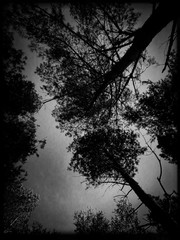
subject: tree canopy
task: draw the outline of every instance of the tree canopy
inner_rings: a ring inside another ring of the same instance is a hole
[[[34,114],[39,108],[41,102],[39,97],[35,90],[35,86],[32,82],[28,81],[23,73],[24,67],[26,62],[26,58],[21,50],[15,49],[13,45],[13,34],[10,30],[10,25],[8,25],[8,21],[5,17],[5,24],[3,28],[3,49],[2,53],[3,61],[3,86],[6,93],[5,99],[3,106],[3,127],[4,145],[3,143],[5,153],[3,163],[4,183],[8,185],[16,179],[23,176],[22,164],[26,161],[28,156],[35,154],[37,151],[38,141],[36,138],[36,126],[35,121]]]
[[[88,132],[81,137],[74,138],[73,142],[70,146],[70,150],[74,153],[70,164],[70,168],[86,177],[86,180],[91,184],[96,186],[103,183],[107,183],[112,181],[119,183],[119,184],[125,182],[116,166],[119,165],[133,178],[137,170],[137,166],[139,161],[139,155],[143,154],[146,148],[140,146],[140,145],[136,138],[137,138],[136,134],[131,131],[127,131],[120,129],[116,129],[106,126],[107,127],[98,128],[95,132],[95,130]],[[112,160],[111,156],[115,156]]]
[[[103,76],[109,71],[122,56],[125,52],[127,48],[131,46],[137,28],[135,26],[139,14],[134,12],[132,8],[126,4],[121,4],[117,2],[116,5],[95,5],[93,4],[82,9],[82,5],[69,5],[71,14],[70,23],[66,23],[64,18],[61,4],[54,4],[50,6],[48,10],[37,6],[14,9],[14,12],[20,15],[21,17],[13,19],[15,24],[23,36],[30,38],[31,42],[31,49],[37,51],[39,55],[44,58],[44,62],[37,68],[37,72],[45,84],[44,88],[53,99],[56,99],[58,104],[53,112],[53,114],[61,129],[69,131],[71,133],[97,125],[106,123],[111,119],[118,121],[118,113],[122,111],[132,92],[127,86],[126,82],[131,76],[132,65],[122,74],[116,77],[117,81],[111,84],[100,97],[93,108],[90,108],[92,97],[100,86],[103,80]],[[133,70],[134,78],[138,79],[143,61],[141,57],[137,65],[137,68]],[[152,58],[148,57],[143,66],[149,66]],[[22,15],[24,20],[22,25],[21,19]],[[144,52],[142,57],[146,55]]]
[[[36,194],[30,189],[25,188],[21,182],[17,183],[17,181],[9,186],[8,186],[5,193],[4,192],[3,200],[4,198],[3,205],[3,232],[6,233],[10,232],[17,233],[26,233],[28,230],[28,223],[31,213],[37,205],[37,203],[39,200],[39,196]]]
[[[2,84],[4,95],[3,94],[4,100],[2,105],[3,115],[3,125],[2,129],[3,137],[2,172],[3,178],[2,188],[3,196],[3,233],[16,232],[21,233],[26,231],[28,228],[28,223],[31,213],[37,204],[39,198],[37,194],[34,194],[32,190],[24,187],[22,183],[26,180],[27,173],[23,167],[29,156],[37,153],[39,145],[44,146],[44,140],[37,140],[36,133],[37,126],[35,120],[34,114],[38,111],[41,104],[41,99],[35,89],[35,85],[30,81],[27,78],[23,73],[27,58],[21,49],[20,51],[14,47],[14,33],[11,20],[6,14],[8,9],[4,8],[3,11],[2,46],[2,50],[1,54],[2,60],[2,78],[3,76]]]
[[[175,111],[177,106],[178,94],[177,85],[177,75],[170,56],[177,22],[177,4],[159,3],[142,27],[138,27],[138,19],[140,15],[130,5],[116,1],[108,4],[101,1],[97,3],[93,2],[88,6],[82,3],[74,4],[73,2],[66,5],[62,3],[52,3],[47,6],[20,4],[10,6],[10,17],[14,27],[21,35],[31,41],[30,46],[31,50],[36,51],[44,61],[37,68],[36,72],[44,83],[43,89],[52,97],[43,103],[56,99],[57,104],[52,113],[61,130],[65,130],[67,134],[73,135],[74,139],[70,147],[73,152],[70,168],[84,175],[89,183],[96,186],[101,183],[114,180],[117,184],[128,184],[135,192],[140,199],[150,210],[155,220],[171,233],[177,231],[177,224],[162,207],[149,195],[143,190],[133,178],[137,169],[138,157],[145,152],[145,148],[141,147],[138,141],[138,134],[134,133],[132,127],[127,125],[132,123],[139,128],[145,128],[151,136],[153,140],[157,139],[161,152],[161,157],[177,164],[177,156],[174,150],[177,145],[177,123]],[[137,82],[142,84],[141,75],[148,67],[156,63],[154,57],[150,56],[146,49],[154,37],[170,22],[173,22],[164,69],[168,67],[170,72],[165,79],[155,83],[146,82],[148,87],[147,92],[141,94],[136,87]],[[169,140],[173,144],[168,144]]]
[[[139,221],[135,210],[132,206],[127,200],[123,198],[117,201],[115,210],[113,211],[114,215],[112,216],[110,220],[107,219],[102,211],[95,212],[90,209],[86,211],[83,211],[75,212],[74,217],[75,232],[79,234],[116,234],[116,235],[124,233],[132,233],[130,234],[137,233],[143,233],[142,229],[140,227]]]
[[[125,112],[124,110],[123,116],[127,119],[130,124],[136,124],[136,127],[146,129],[152,140],[157,139],[158,143],[157,147],[161,149],[161,153],[160,156],[172,163],[177,163],[178,159],[178,107],[179,97],[177,93],[176,86],[178,76],[177,67],[177,59],[175,51],[173,51],[170,56],[169,63],[169,68],[167,76],[165,78],[155,82],[148,81],[148,86],[147,91],[143,93],[135,103],[133,107],[129,105],[127,106]]]

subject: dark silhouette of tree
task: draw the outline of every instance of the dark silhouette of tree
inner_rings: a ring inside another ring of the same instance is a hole
[[[37,153],[37,150],[39,142],[36,138],[36,126],[35,121],[34,114],[39,108],[41,103],[40,98],[36,92],[34,84],[26,79],[26,77],[23,73],[24,67],[26,62],[26,58],[21,50],[16,50],[13,46],[13,34],[10,30],[10,23],[8,19],[5,14],[4,18],[3,35],[2,33],[3,41],[2,53],[3,65],[3,89],[6,93],[6,99],[3,105],[3,126],[2,130],[4,139],[3,148],[5,154],[3,160],[3,171],[4,189],[8,186],[13,182],[20,179],[24,180],[25,174],[22,168],[23,165],[27,159],[27,157],[36,153]],[[43,140],[40,140],[40,144],[44,145],[43,144]]]
[[[3,197],[4,198],[3,207],[3,232],[6,233],[27,233],[28,229],[28,223],[31,213],[34,209],[36,206],[39,199],[38,195],[33,193],[34,192],[30,189],[25,188],[21,182],[17,183],[17,182],[8,186],[5,193]]]
[[[169,213],[173,219],[177,222],[179,221],[179,197],[177,193],[175,192],[174,194],[168,195],[163,196],[163,198],[161,198],[158,196],[152,196],[153,199],[160,205],[163,210]],[[148,228],[151,227],[156,229],[156,232],[160,233],[164,232],[164,229],[162,227],[162,225],[155,221],[154,220],[154,219],[151,212],[149,212],[146,217],[147,217],[147,223],[146,225]]]
[[[138,128],[142,128],[146,129],[149,135],[151,135],[152,140],[157,139],[158,141],[158,146],[156,146],[162,150],[160,156],[165,159],[172,163],[176,163],[177,165],[178,159],[178,118],[178,110],[179,96],[177,88],[178,71],[177,70],[177,60],[176,53],[174,52],[170,54],[169,63],[169,68],[167,76],[165,78],[155,82],[148,81],[148,87],[147,91],[140,96],[138,100],[133,107],[127,106],[125,112],[124,110],[123,116],[127,119],[130,124],[136,124]]]
[[[99,212],[95,213],[90,209],[87,211],[85,211],[75,212],[74,217],[74,224],[76,227],[75,232],[81,234],[90,234],[94,233],[99,234],[103,234],[108,233],[110,229],[109,222],[105,217],[102,211],[97,211]]]
[[[123,198],[119,200],[118,200],[116,204],[116,208],[114,210],[114,215],[111,219],[111,232],[116,234],[123,233],[128,233],[132,234],[143,233],[143,230],[139,227],[140,225],[137,214],[136,210],[132,207],[131,203],[128,202],[127,198]]]
[[[45,235],[49,236],[50,234],[53,235],[51,234],[56,233],[55,231],[51,231],[47,229],[40,223],[36,221],[34,222],[33,222],[31,227],[28,228],[28,234],[31,235],[38,236]]]
[[[70,163],[70,168],[86,177],[87,183],[96,186],[100,184],[107,183],[114,183],[122,185],[126,185],[130,186],[137,195],[142,202],[148,207],[151,212],[154,219],[158,222],[160,222],[163,227],[171,232],[177,231],[176,224],[169,214],[162,209],[153,199],[153,198],[144,191],[133,178],[135,173],[137,169],[135,164],[138,164],[138,156],[144,153],[145,149],[140,147],[135,134],[131,132],[126,132],[119,129],[110,129],[108,127],[104,128],[100,128],[96,131],[88,132],[81,137],[75,138],[73,142],[70,146],[71,151],[73,152],[73,156]]]
[[[36,71],[44,82],[44,88],[52,98],[57,100],[58,105],[52,113],[62,129],[66,130],[70,133],[86,128],[108,122],[110,118],[117,118],[118,112],[123,110],[123,105],[130,97],[131,90],[125,86],[125,82],[130,76],[128,68],[122,76],[117,77],[117,82],[110,85],[105,93],[101,95],[95,106],[89,111],[89,106],[92,99],[93,95],[102,83],[103,75],[114,66],[115,63],[132,43],[136,30],[134,28],[139,14],[134,12],[129,6],[117,3],[114,7],[113,3],[109,9],[108,4],[103,10],[101,6],[91,5],[84,9],[85,13],[77,7],[73,5],[69,6],[75,20],[73,28],[70,24],[66,24],[63,18],[62,5],[58,4],[52,5],[51,10],[47,10],[37,5],[32,7],[28,6],[14,6],[12,15],[15,28],[25,37],[31,38],[31,49],[36,50],[39,55],[43,57],[45,61],[38,67]],[[136,77],[138,78],[139,69],[142,64],[142,58],[138,64],[138,69],[133,71]],[[144,64],[146,66],[150,65],[150,60],[148,57]],[[107,12],[111,9],[111,15]],[[121,22],[120,26],[116,24]],[[91,17],[93,13],[95,17]],[[147,54],[143,53],[144,57]],[[123,94],[120,94],[122,90]]]
[[[117,2],[107,3],[100,3],[82,4],[68,4],[69,10],[72,18],[65,19],[63,12],[63,3],[51,4],[48,9],[39,5],[12,5],[11,16],[15,28],[22,36],[31,40],[31,49],[36,51],[45,61],[36,70],[44,83],[44,89],[52,97],[44,102],[54,100],[58,101],[53,114],[61,129],[74,136],[74,141],[71,147],[74,153],[71,163],[71,168],[83,174],[89,183],[97,185],[107,180],[122,184],[128,184],[135,192],[140,199],[150,210],[154,219],[162,225],[164,229],[172,233],[177,232],[177,225],[152,197],[143,191],[143,190],[133,178],[135,173],[139,155],[144,153],[144,149],[140,147],[135,134],[130,131],[121,130],[125,127],[125,120],[122,114],[126,112],[130,102],[138,98],[139,93],[135,86],[135,82],[141,82],[140,76],[144,69],[155,63],[154,59],[148,56],[146,49],[152,40],[168,23],[173,22],[167,57],[164,70],[170,63],[169,58],[175,33],[178,12],[176,4],[159,3],[140,29],[136,24],[139,16],[129,5]],[[163,151],[163,136],[158,128],[159,132],[158,140],[162,150],[162,154],[168,155],[172,150]],[[132,82],[132,88],[129,87]]]
[[[106,126],[96,130],[90,131],[85,134],[81,137],[77,136],[69,147],[69,149],[74,154],[71,160],[69,169],[76,171],[85,176],[88,183],[92,185],[97,186],[101,184],[115,182],[118,184],[126,184],[126,180],[121,175],[117,166],[121,166],[126,172],[130,177],[134,177],[137,170],[137,166],[139,161],[139,155],[141,155],[145,152],[146,148],[141,147],[139,143],[136,139],[136,134],[131,131],[127,131],[120,129],[116,129]],[[115,156],[112,158],[108,156]]]
[[[38,196],[28,189],[23,186],[22,183],[26,179],[27,173],[23,168],[23,166],[29,156],[37,153],[39,146],[44,148],[45,140],[38,140],[36,137],[36,127],[34,113],[37,112],[41,104],[40,98],[35,89],[35,85],[31,82],[27,80],[23,72],[26,62],[26,58],[22,51],[14,48],[13,43],[13,33],[12,24],[9,17],[6,14],[8,9],[4,8],[3,11],[2,44],[2,49],[1,53],[2,61],[2,89],[5,94],[2,106],[3,114],[3,123],[2,132],[3,138],[2,171],[3,181],[2,185],[3,201],[3,232],[6,233],[18,233],[26,231],[28,227],[28,223],[30,215],[36,205],[38,200]]]
[[[153,63],[152,59],[147,57],[146,48],[156,34],[166,26],[170,22],[176,19],[177,14],[176,9],[176,5],[171,6],[165,3],[160,3],[159,5],[145,23],[142,28],[137,28],[136,24],[139,14],[134,12],[132,8],[127,5],[116,2],[104,4],[100,0],[99,4],[95,2],[87,5],[82,3],[69,5],[72,16],[68,24],[64,18],[62,9],[63,3],[51,4],[48,10],[38,5],[17,5],[13,8],[11,16],[15,27],[23,36],[31,39],[31,49],[37,51],[39,56],[43,57],[45,61],[37,68],[37,72],[45,83],[44,89],[52,96],[51,100],[57,100],[58,104],[52,114],[59,123],[61,129],[71,132],[81,128],[89,127],[90,124],[94,126],[109,121],[110,118],[118,118],[118,114],[123,111],[124,105],[129,99],[131,92],[128,87],[130,81],[133,83],[139,79],[143,67],[147,67]]]
[[[113,213],[114,213],[113,218],[112,216],[110,221],[105,217],[103,212],[102,211],[94,212],[90,209],[86,211],[81,211],[75,212],[74,217],[75,232],[79,234],[116,234],[116,235],[124,233],[132,233],[130,234],[139,233],[143,233],[143,232],[139,227],[139,223],[136,211],[133,210],[135,210],[132,206],[127,200],[127,199],[124,198],[116,202],[116,207]]]

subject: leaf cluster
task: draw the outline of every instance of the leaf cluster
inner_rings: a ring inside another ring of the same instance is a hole
[[[137,169],[136,165],[138,164],[139,160],[138,156],[144,153],[145,148],[141,147],[139,143],[136,138],[136,134],[131,131],[127,131],[120,129],[115,129],[107,126],[85,133],[83,136],[75,138],[69,148],[73,152],[73,156],[70,163],[70,169],[78,172],[86,177],[87,182],[96,186],[102,183],[107,183],[112,180],[120,184],[122,181],[121,173],[116,169],[116,164],[120,164],[120,165],[129,175],[133,177],[136,173]],[[112,156],[112,158],[109,157]]]
[[[77,233],[85,234],[100,233],[108,233],[109,231],[110,225],[109,227],[109,222],[104,216],[102,211],[96,212],[98,213],[93,213],[91,209],[89,209],[89,210],[85,212],[86,211],[75,212],[74,217],[74,224],[76,228],[75,231]]]
[[[172,219],[174,219],[178,224],[179,220],[179,198],[178,194],[174,193],[170,194],[172,195],[164,195],[163,197],[157,196],[152,196],[152,197],[157,204],[166,212],[170,215]],[[157,222],[155,222],[153,216],[151,212],[148,212],[146,216],[146,219],[150,226],[155,227],[156,231],[160,233],[163,232],[164,232],[164,230],[161,225]]]
[[[74,217],[75,232],[81,234],[117,234],[128,233],[133,234],[142,232],[139,227],[139,223],[136,211],[134,211],[134,209],[131,204],[126,200],[128,199],[120,199],[120,200],[116,202],[116,207],[110,220],[107,219],[102,211],[95,212],[90,209],[86,211],[80,211],[75,212]]]
[[[4,233],[11,232],[23,232],[28,226],[27,224],[29,220],[31,212],[32,212],[37,205],[38,200],[39,202],[39,197],[36,193],[35,195],[31,189],[29,189],[25,188],[20,182],[14,182],[12,185],[7,187],[5,192],[3,196],[3,223]]]
[[[82,130],[89,126],[103,124],[107,123],[111,119],[113,121],[117,120],[119,112],[123,110],[123,106],[130,98],[131,91],[126,85],[132,66],[120,76],[117,76],[116,82],[110,84],[98,99],[92,108],[90,108],[92,97],[102,84],[104,80],[103,75],[110,71],[114,64],[119,61],[124,53],[131,45],[136,32],[135,25],[139,16],[128,4],[113,3],[109,5],[101,2],[98,4],[93,4],[88,5],[79,3],[75,5],[72,3],[68,5],[69,9],[69,15],[64,16],[64,5],[59,3],[54,3],[49,5],[48,10],[43,6],[37,5],[20,5],[12,7],[14,15],[13,19],[14,25],[20,33],[31,41],[30,47],[38,53],[45,61],[37,68],[36,72],[41,78],[44,83],[43,89],[58,102],[57,106],[52,113],[58,123],[61,130],[65,130],[71,133],[76,132],[77,128]],[[139,67],[134,72],[134,77],[138,79],[138,72],[142,65],[140,60]]]
[[[147,92],[143,93],[133,107],[127,106],[125,112],[124,110],[123,116],[127,119],[130,124],[136,124],[137,127],[146,129],[151,136],[152,140],[157,139],[158,143],[157,147],[161,149],[161,157],[162,157],[172,163],[177,163],[178,135],[178,97],[178,93],[176,85],[177,81],[177,77],[176,56],[174,51],[170,58],[170,64],[171,66],[168,73],[166,77],[154,83],[149,81]]]
[[[3,169],[3,191],[15,181],[24,181],[27,174],[23,168],[23,165],[29,156],[35,154],[37,150],[36,127],[34,114],[37,112],[41,104],[39,95],[36,92],[34,83],[28,81],[26,76],[23,73],[27,58],[22,51],[15,48],[14,45],[14,31],[12,27],[12,18],[8,14],[8,8],[5,8],[3,12],[4,15],[2,33],[2,73],[3,79],[2,83],[3,91],[5,92],[4,99],[2,106],[3,114],[3,126],[2,130],[3,136],[3,148],[4,152],[2,165]]]

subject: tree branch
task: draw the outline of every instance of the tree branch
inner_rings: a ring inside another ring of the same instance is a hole
[[[129,217],[139,209],[143,204],[143,202],[142,202],[129,214],[128,218]]]
[[[149,144],[146,140],[144,136],[140,131],[139,129],[139,131],[145,142],[148,147],[155,156],[159,163],[160,170],[159,177],[157,177],[157,179],[161,187],[164,192],[165,196],[169,197],[171,195],[169,194],[168,194],[163,185],[161,181],[162,175],[162,165],[161,160],[156,153]]]
[[[174,39],[173,40],[174,36],[177,22],[177,20],[176,18],[173,22],[172,30],[171,33],[169,43],[169,45],[166,58],[165,65],[162,71],[162,74],[164,72],[168,64],[169,58],[171,51]]]
[[[54,96],[53,98],[44,100],[42,103],[42,105],[43,105],[51,101],[55,100],[59,98],[58,96]]]
[[[154,12],[147,20],[142,27],[136,33],[133,43],[122,58],[113,66],[112,67],[111,71],[107,72],[103,77],[104,80],[102,84],[96,92],[90,104],[90,108],[92,107],[94,103],[99,97],[105,89],[110,83],[115,81],[115,79],[118,75],[122,75],[124,71],[132,62],[136,60],[139,55],[143,52],[150,43],[155,36],[171,21],[173,20],[178,13],[177,8],[178,8],[177,4],[171,4],[164,2],[159,4],[159,5]]]
[[[146,205],[151,212],[155,221],[159,222],[163,227],[165,229],[171,234],[173,234],[173,235],[178,233],[178,227],[176,222],[172,219],[170,215],[163,210],[161,208],[149,195],[150,194],[145,193],[145,192],[139,185],[124,169],[121,165],[117,163],[112,154],[110,154],[108,150],[105,147],[104,150],[107,156],[113,161],[114,165],[114,166],[120,173],[124,179],[130,186],[137,195],[142,202]]]

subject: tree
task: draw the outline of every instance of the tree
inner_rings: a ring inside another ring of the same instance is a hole
[[[27,79],[23,72],[27,59],[22,51],[14,48],[13,43],[13,33],[11,20],[6,15],[7,9],[4,9],[3,13],[2,44],[2,74],[3,78],[2,85],[4,94],[4,103],[2,108],[3,112],[3,128],[2,126],[3,140],[2,168],[3,178],[2,190],[3,196],[3,233],[20,233],[28,231],[28,223],[31,213],[37,205],[39,198],[33,191],[24,187],[22,183],[26,179],[27,173],[23,168],[23,166],[29,156],[37,153],[39,145],[44,148],[45,141],[36,139],[36,127],[34,113],[37,112],[41,104],[40,98],[35,89],[35,85]]]
[[[3,41],[2,51],[3,67],[3,89],[6,93],[3,108],[3,128],[2,128],[4,140],[3,147],[4,152],[3,163],[3,171],[4,189],[16,181],[23,180],[25,179],[26,174],[22,168],[24,163],[30,155],[37,153],[37,149],[39,143],[43,145],[43,140],[38,141],[36,138],[36,126],[35,122],[34,113],[37,112],[41,104],[40,98],[38,94],[36,93],[34,84],[26,79],[26,77],[23,73],[24,67],[26,62],[26,58],[21,50],[18,50],[13,47],[13,32],[9,29],[11,29],[11,24],[9,19],[6,15],[4,10],[4,15],[3,35],[2,33]]]
[[[42,224],[36,221],[34,222],[33,222],[31,227],[29,227],[28,232],[28,234],[33,235],[49,235],[55,233],[55,232],[50,231],[45,228],[44,228]]]
[[[138,156],[144,153],[145,149],[140,146],[136,139],[136,135],[132,133],[124,132],[121,130],[109,129],[107,127],[103,129],[99,128],[98,130],[86,133],[83,136],[76,139],[74,141],[71,145],[71,149],[73,153],[73,156],[70,163],[70,168],[86,177],[87,182],[91,184],[96,186],[103,183],[114,183],[122,185],[129,185],[137,195],[142,202],[147,206],[152,213],[153,218],[158,222],[160,222],[164,228],[167,228],[171,232],[177,231],[176,224],[171,218],[153,199],[153,198],[144,191],[133,178],[136,171],[137,170],[136,165],[138,162]]]
[[[131,203],[128,202],[127,198],[123,198],[119,200],[118,200],[116,204],[116,207],[114,211],[114,215],[111,220],[111,229],[112,233],[118,234],[119,233],[130,233],[132,234],[143,233],[139,226],[140,226],[139,221],[137,215],[136,209],[133,208],[131,204]]]
[[[105,217],[102,211],[94,212],[90,209],[87,211],[83,211],[75,212],[74,217],[75,232],[81,234],[90,234],[88,233],[95,234],[111,234],[132,233],[139,233],[141,232],[139,228],[139,223],[135,209],[132,206],[127,200],[128,199],[122,199],[116,202],[116,207],[114,211],[114,215],[111,219],[110,221]]]
[[[129,100],[130,92],[128,86],[131,80],[133,84],[139,79],[141,73],[142,67],[147,67],[152,63],[151,58],[148,58],[145,49],[151,41],[153,37],[171,21],[176,18],[176,5],[170,6],[165,3],[160,3],[141,29],[137,29],[136,24],[139,14],[134,12],[133,9],[126,4],[122,4],[115,2],[104,4],[100,0],[99,4],[94,2],[88,6],[81,3],[74,5],[72,2],[69,6],[71,15],[70,23],[66,23],[63,13],[63,4],[54,4],[50,5],[48,10],[37,5],[29,6],[15,6],[11,15],[13,19],[14,25],[24,37],[31,39],[31,49],[37,51],[39,55],[45,59],[44,63],[37,68],[37,72],[45,83],[44,87],[53,100],[57,100],[58,104],[52,114],[59,123],[60,128],[68,131],[72,133],[78,128],[87,128],[91,125],[103,124],[113,118],[118,118],[118,114],[123,111],[123,106]],[[174,30],[171,35],[174,36]]]
[[[172,163],[176,163],[177,165],[178,159],[178,109],[179,95],[177,94],[176,85],[178,77],[177,66],[177,55],[174,50],[170,55],[169,62],[169,68],[167,76],[165,78],[155,82],[148,81],[148,87],[147,91],[140,95],[138,101],[135,102],[134,106],[128,105],[124,111],[123,115],[130,124],[135,124],[139,128],[146,129],[148,133],[151,137],[151,141],[157,139],[158,143],[157,147],[161,149],[161,153],[160,155],[163,159],[167,160]]]
[[[170,5],[166,3],[160,3],[140,29],[136,24],[139,14],[135,13],[129,5],[116,2],[106,4],[101,2],[97,3],[93,2],[89,5],[73,4],[68,5],[71,15],[69,22],[64,17],[62,4],[51,4],[48,9],[38,5],[28,6],[18,5],[12,12],[14,27],[25,37],[31,40],[31,49],[37,51],[39,55],[44,58],[44,63],[37,68],[37,72],[45,83],[44,88],[52,98],[46,101],[57,100],[57,105],[53,114],[61,129],[66,131],[70,134],[74,134],[74,161],[71,166],[81,172],[93,184],[105,177],[121,180],[130,185],[141,200],[151,211],[155,219],[160,222],[165,229],[172,233],[177,231],[176,225],[169,215],[154,201],[152,197],[145,193],[133,178],[138,155],[144,153],[137,143],[134,147],[135,137],[126,131],[122,132],[125,122],[122,114],[127,110],[127,106],[137,98],[139,94],[135,86],[135,82],[140,81],[140,77],[145,68],[154,63],[154,59],[148,56],[146,49],[153,38],[169,23],[173,20],[173,24],[165,66],[169,65],[169,55],[174,37],[177,17],[177,5]],[[124,142],[128,141],[127,148],[119,144],[120,136]],[[117,149],[121,149],[123,154],[117,153]],[[103,138],[104,133],[110,140]],[[130,162],[130,166],[126,163],[125,159]],[[110,170],[106,166],[110,164]],[[96,144],[97,139],[101,141]],[[132,88],[129,87],[132,82]],[[133,159],[133,150],[135,154]]]
[[[130,177],[134,177],[137,170],[137,165],[139,161],[139,157],[138,156],[144,153],[146,149],[140,146],[139,142],[136,139],[137,136],[131,131],[125,131],[121,129],[116,129],[106,126],[96,130],[90,131],[85,134],[81,137],[77,136],[69,147],[69,150],[74,154],[71,160],[69,169],[76,171],[85,176],[88,183],[92,185],[97,186],[101,184],[115,182],[118,184],[126,184],[123,177],[119,171],[119,165],[123,168]],[[109,157],[113,155],[113,158]]]
[[[152,196],[152,197],[161,207],[164,211],[168,212],[171,217],[177,221],[175,222],[178,222],[179,208],[178,201],[179,203],[179,197],[177,193],[175,192],[174,192],[170,195],[165,194],[162,198],[158,196]],[[146,219],[147,223],[143,225],[140,226],[147,229],[152,228],[153,230],[154,228],[157,233],[164,233],[164,228],[163,230],[162,225],[155,221],[154,220],[154,219],[151,212],[149,211],[146,215]]]
[[[93,4],[84,9],[88,19],[84,19],[84,13],[73,5],[69,6],[76,22],[74,28],[70,24],[66,24],[63,20],[62,4],[54,4],[48,11],[36,5],[31,8],[27,6],[23,8],[19,6],[13,9],[13,21],[16,28],[23,36],[31,39],[31,49],[37,51],[45,60],[36,71],[45,83],[44,87],[50,96],[58,101],[58,105],[53,112],[55,119],[59,122],[60,128],[66,130],[70,133],[84,129],[103,123],[108,121],[110,117],[114,118],[117,116],[117,112],[123,109],[122,103],[126,102],[130,96],[131,91],[124,84],[129,75],[127,70],[123,76],[118,77],[117,82],[111,85],[90,112],[88,108],[93,95],[101,84],[103,74],[112,67],[125,51],[126,47],[130,46],[135,33],[134,26],[139,15],[138,13],[134,13],[133,9],[128,6],[117,3],[116,5],[111,5],[111,17],[108,13],[109,5],[105,6],[105,10]],[[112,18],[118,22],[122,22],[120,26],[116,26],[116,22],[112,22]],[[123,88],[123,93],[120,100],[119,95]],[[149,65],[148,60],[144,65]],[[139,71],[135,71],[136,77]],[[91,18],[92,13],[96,16]],[[22,21],[22,15],[24,20]]]
[[[21,182],[17,183],[17,182],[7,187],[3,197],[4,198],[3,205],[3,232],[6,233],[26,233],[28,230],[28,223],[30,216],[31,213],[37,205],[38,200],[39,202],[39,197],[36,193],[35,195],[31,189],[29,189],[25,188]]]
[[[94,233],[99,234],[103,234],[108,233],[110,228],[109,223],[109,222],[104,216],[102,211],[98,211],[97,213],[93,213],[93,212],[90,208],[89,210],[85,212],[86,211],[75,212],[74,217],[74,224],[76,227],[75,232],[81,234],[92,234]]]

